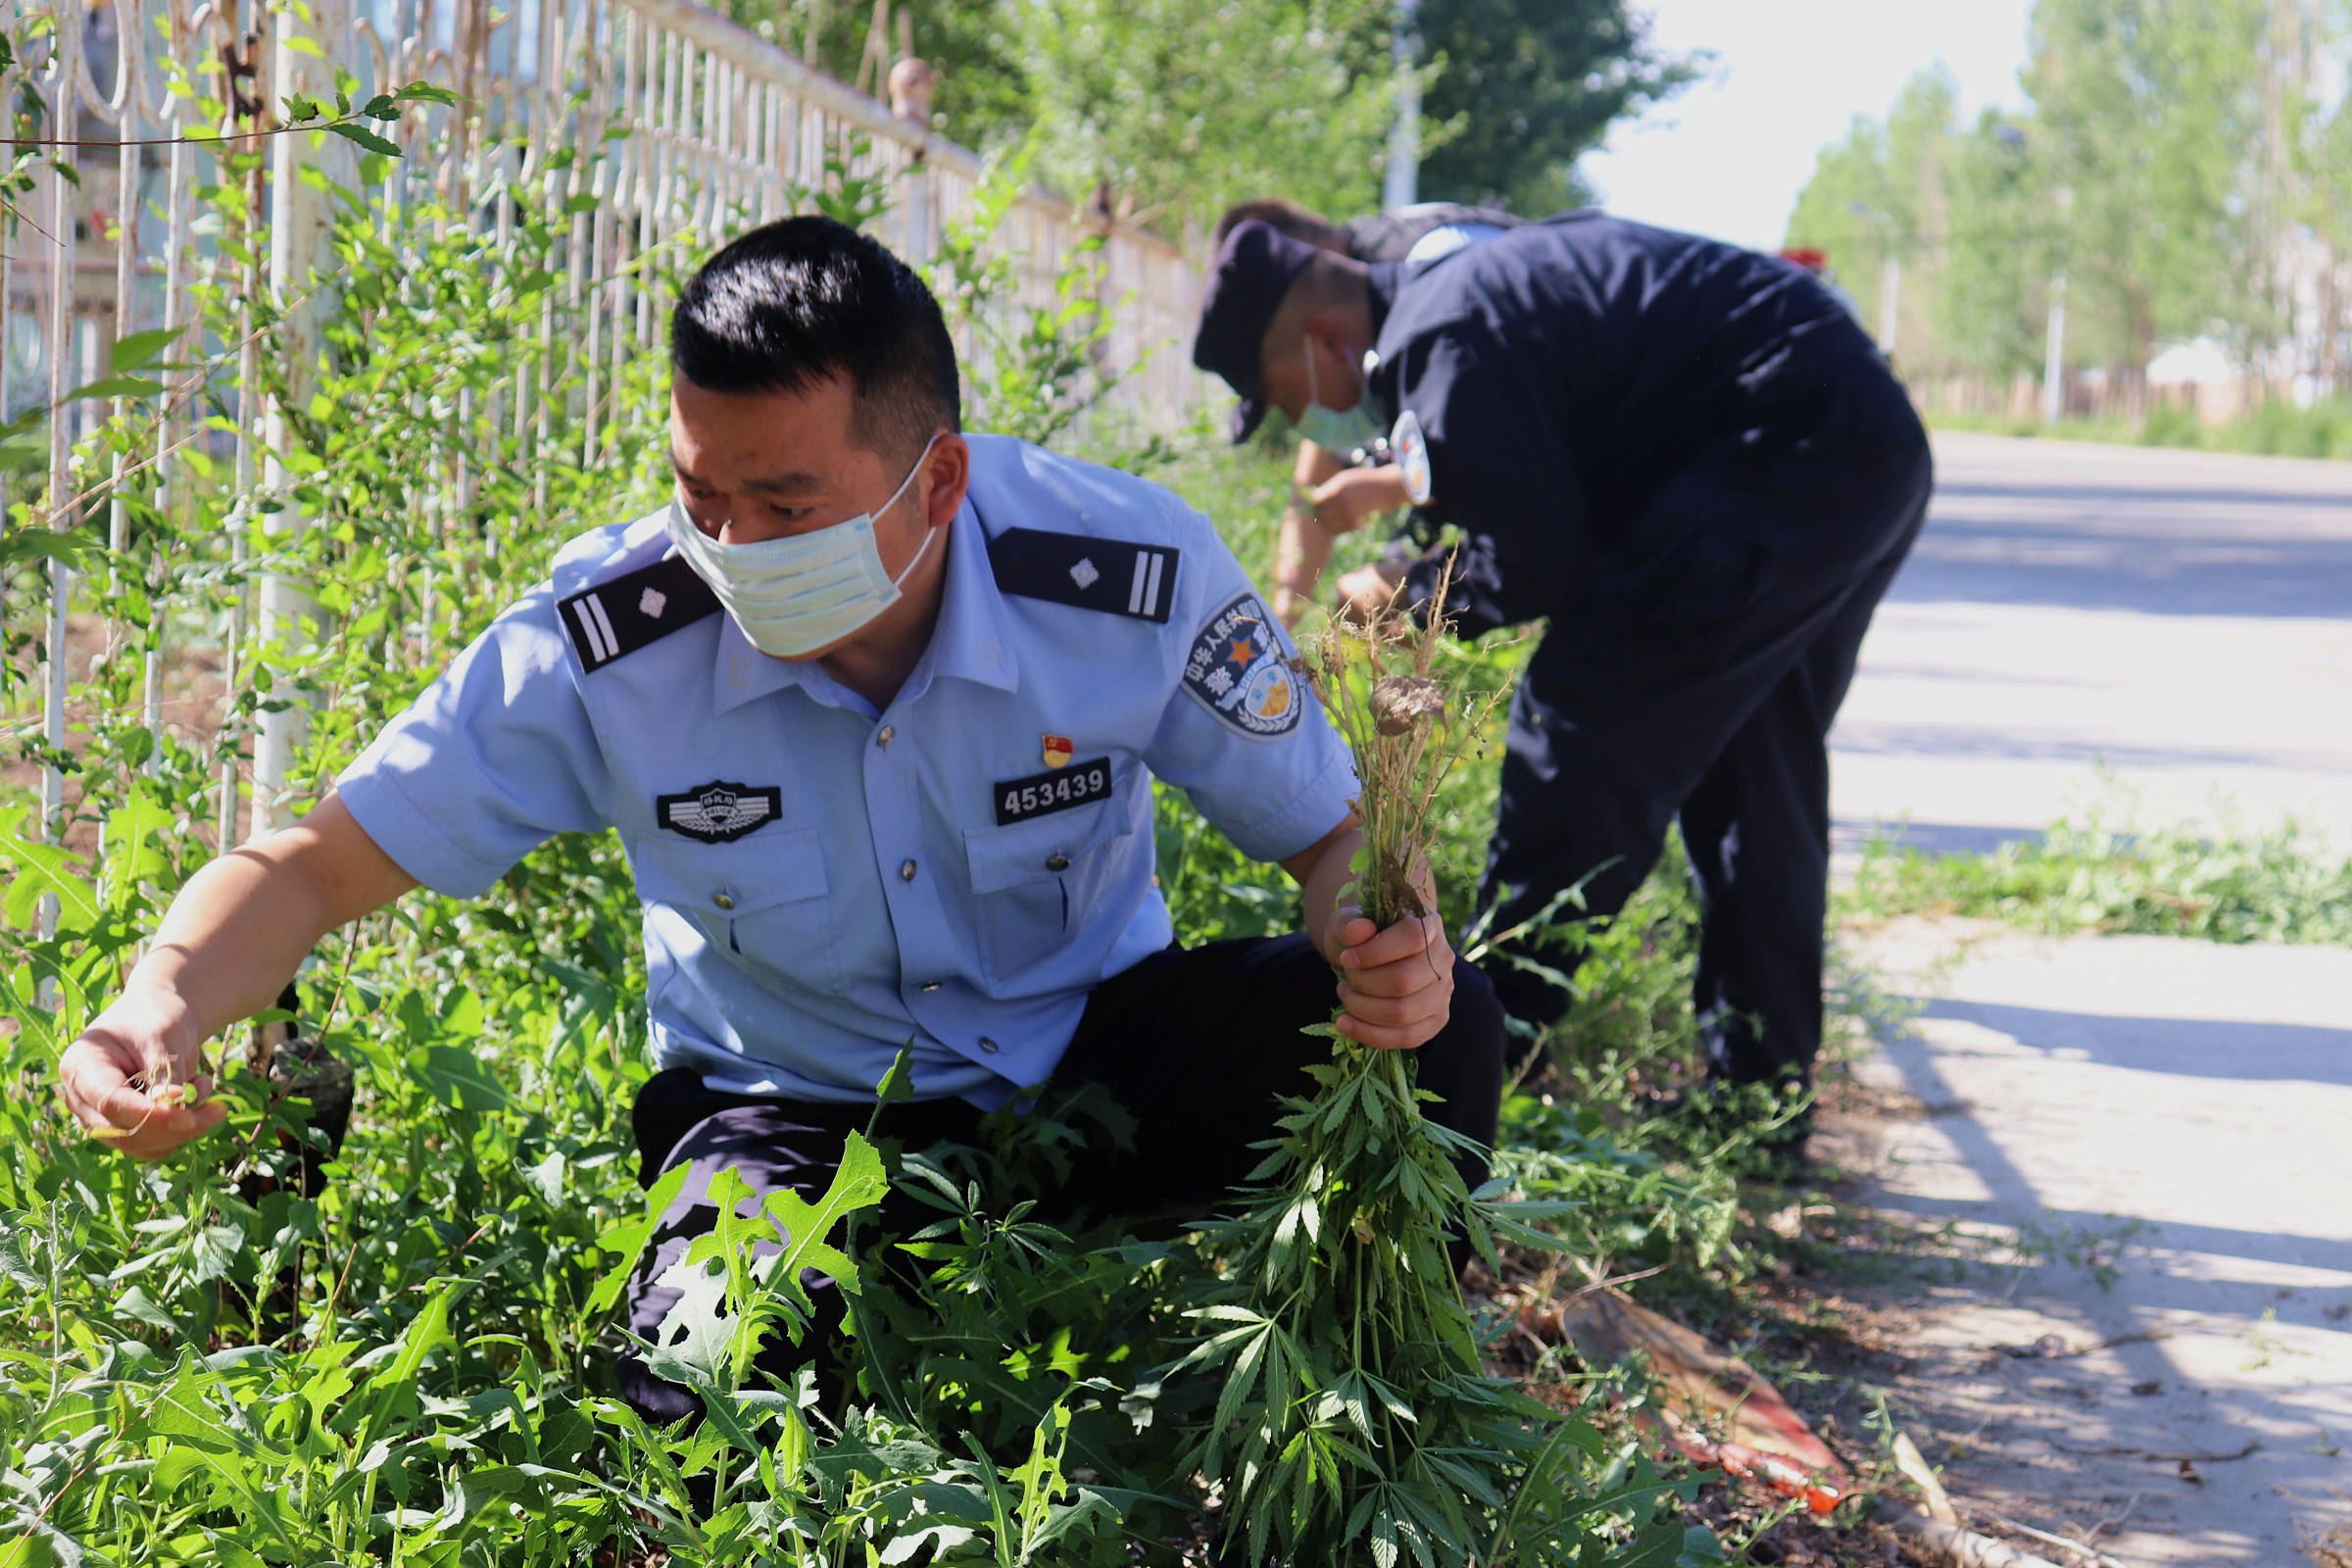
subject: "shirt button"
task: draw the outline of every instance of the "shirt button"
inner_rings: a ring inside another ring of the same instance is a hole
[[[731,684],[739,689],[748,685],[751,674],[751,667],[748,659],[738,656],[730,661],[728,673]]]
[[[1046,867],[1049,871],[1059,872],[1066,870],[1070,864],[1070,858],[1064,855],[1056,854],[1048,858],[1046,862]]]
[[[917,874],[917,863],[914,858],[909,858],[903,862],[900,868],[900,874],[903,881],[911,882]]]
[[[888,725],[883,725],[876,735],[876,745],[881,748],[887,748],[895,737],[895,727]]]
[[[990,1054],[997,1054],[1000,1049],[998,1044],[993,1038],[982,1037],[979,1043],[984,1052]]]
[[[931,993],[940,990],[943,982],[932,981],[923,983],[919,986],[919,990],[924,993]]]
[[[713,895],[713,903],[720,910],[731,910],[735,906],[736,902],[731,895],[725,892],[720,892]]]

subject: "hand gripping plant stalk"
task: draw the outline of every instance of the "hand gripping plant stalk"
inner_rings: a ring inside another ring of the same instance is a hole
[[[1665,1485],[1631,1452],[1604,1466],[1599,1434],[1486,1374],[1447,1244],[1465,1236],[1492,1259],[1494,1234],[1543,1245],[1525,1221],[1544,1216],[1468,1192],[1453,1160],[1477,1146],[1423,1118],[1413,1053],[1363,1048],[1323,1024],[1308,1031],[1333,1040],[1333,1059],[1309,1068],[1314,1094],[1287,1100],[1272,1153],[1253,1173],[1241,1214],[1210,1228],[1208,1244],[1229,1260],[1220,1298],[1196,1313],[1209,1333],[1185,1363],[1225,1373],[1220,1401],[1189,1457],[1221,1493],[1226,1564],[1446,1568],[1494,1563],[1675,1563],[1686,1543],[1681,1528],[1648,1522]],[[1357,903],[1379,926],[1428,912],[1422,879],[1439,786],[1471,744],[1497,697],[1455,694],[1433,668],[1443,623],[1413,629],[1391,621],[1375,627],[1333,625],[1311,650],[1308,674],[1357,758],[1366,847],[1355,868]]]

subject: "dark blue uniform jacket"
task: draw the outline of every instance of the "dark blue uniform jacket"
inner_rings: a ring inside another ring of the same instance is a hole
[[[1568,612],[1646,572],[1671,569],[1675,601],[1688,615],[1731,612],[1757,588],[1759,559],[1838,552],[1843,516],[1821,466],[1853,460],[1869,470],[1890,447],[1916,452],[1919,425],[1882,357],[1840,303],[1802,269],[1728,244],[1582,212],[1514,229],[1408,278],[1394,265],[1369,269],[1378,363],[1369,380],[1374,402],[1417,415],[1429,443],[1433,495],[1424,519],[1457,524],[1471,540],[1449,607],[1462,633]],[[1790,500],[1794,465],[1804,505],[1772,505],[1776,488]],[[1426,597],[1436,566],[1424,562],[1411,584]],[[1703,467],[1707,482],[1669,494],[1679,478]]]

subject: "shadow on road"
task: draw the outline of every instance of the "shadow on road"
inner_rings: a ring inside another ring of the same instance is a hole
[[[1913,725],[1859,721],[1839,724],[1832,736],[1837,753],[1923,758],[2018,760],[2114,767],[2295,767],[2302,760],[2289,753],[2237,748],[2132,745],[2107,740],[2076,740],[1989,726],[1917,724]]]
[[[2046,835],[2040,830],[1994,824],[1840,819],[1833,827],[1833,849],[1860,853],[1878,840],[1897,849],[1910,849],[1934,856],[1991,853],[2010,843],[2041,843]]]
[[[2352,1087],[2352,1030],[2302,1024],[2073,1012],[1982,1002],[1946,1001],[1930,1002],[1921,1008],[1923,1017],[1957,1019],[1988,1028],[2029,1049],[2049,1050],[2058,1041],[2070,1056],[2141,1072],[2240,1081],[2320,1083]],[[2352,1267],[2352,1244],[2347,1244],[2343,1260],[2331,1266]]]
[[[2236,537],[2218,527],[2197,538],[2105,525],[1982,521],[1944,513],[1947,490],[1887,597],[1894,602],[2021,604],[2163,614],[2286,617],[2352,615],[2352,538]],[[2052,492],[2051,499],[2062,504],[2075,492]]]

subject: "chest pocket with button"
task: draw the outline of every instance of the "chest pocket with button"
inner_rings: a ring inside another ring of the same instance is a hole
[[[981,963],[989,978],[1000,986],[1015,983],[1022,974],[1071,942],[1119,876],[1133,832],[1128,799],[1123,789],[1098,804],[1021,823],[967,829],[965,835]]]
[[[844,990],[820,833],[810,828],[784,830],[770,826],[729,844],[706,844],[658,836],[630,843],[630,858],[642,900],[666,906],[701,929],[712,961],[728,962],[763,978],[783,979],[812,991],[839,996]]]

